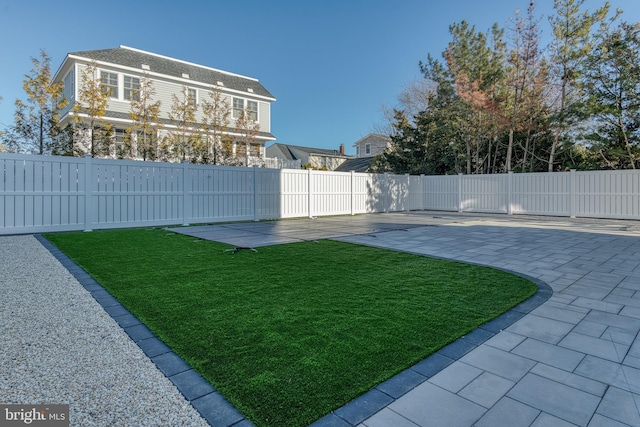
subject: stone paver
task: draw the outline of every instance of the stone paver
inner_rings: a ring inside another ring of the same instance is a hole
[[[538,221],[492,217],[411,229],[402,234],[393,231],[372,236],[348,236],[339,240],[493,266],[532,276],[548,283],[554,291],[553,298],[495,336],[471,349],[441,372],[429,377],[423,384],[399,398],[384,410],[387,417],[392,412],[420,426],[449,425],[447,416],[455,417],[456,421],[478,426],[508,425],[513,426],[640,426],[640,301],[640,234],[635,222],[629,231],[608,222],[556,220]],[[376,413],[362,424],[368,426],[384,425]],[[470,410],[467,401],[481,406]],[[458,410],[468,417],[461,421]]]

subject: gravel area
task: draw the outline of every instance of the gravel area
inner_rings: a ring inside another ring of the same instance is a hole
[[[209,425],[116,323],[64,267],[32,236],[7,236],[0,239],[0,403],[19,404],[70,404],[70,426],[205,426]]]

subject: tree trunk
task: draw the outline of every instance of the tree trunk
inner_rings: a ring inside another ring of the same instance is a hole
[[[43,124],[44,119],[42,113],[40,113],[39,134],[39,154],[42,155],[44,154],[44,146],[43,142],[44,134],[44,122]]]
[[[632,169],[636,169],[635,165],[635,161],[633,157],[633,152],[632,154],[631,146],[628,139],[624,124],[622,121],[622,117],[620,114],[618,117],[618,125],[623,136],[625,142],[625,146],[630,160],[630,162]]]

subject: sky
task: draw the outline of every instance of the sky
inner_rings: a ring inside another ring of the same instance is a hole
[[[15,98],[27,99],[21,84],[32,67],[31,59],[44,49],[52,59],[52,71],[56,71],[68,52],[112,48],[123,45],[258,79],[277,98],[271,107],[271,132],[280,143],[319,148],[337,149],[344,143],[347,154],[355,154],[354,142],[384,125],[382,107],[395,107],[398,94],[414,79],[420,78],[418,63],[430,54],[438,59],[450,40],[449,25],[465,20],[484,32],[496,23],[505,28],[517,9],[526,12],[530,0],[271,0],[129,1],[113,0],[106,2],[68,0],[64,2],[46,0],[0,0],[0,131],[13,122]],[[610,0],[611,7],[624,10],[622,18],[629,22],[640,22],[640,0]],[[544,17],[540,23],[544,41],[550,34],[547,16],[552,12],[553,0],[536,0],[537,14]],[[604,0],[585,0],[584,7],[592,11],[604,4]]]

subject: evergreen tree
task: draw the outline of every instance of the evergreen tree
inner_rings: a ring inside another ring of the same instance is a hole
[[[592,143],[591,151],[595,154],[596,163],[599,168],[612,169],[636,168],[640,160],[640,33],[638,26],[623,23],[613,30],[602,33],[599,43],[589,55],[583,78],[585,88],[588,93],[591,117],[595,119],[594,131],[589,137]]]
[[[550,150],[548,164],[548,171],[553,171],[559,146],[580,119],[583,112],[581,103],[582,95],[579,84],[581,74],[584,69],[584,64],[592,48],[592,29],[594,25],[605,21],[609,8],[609,2],[591,14],[588,10],[580,10],[586,0],[554,0],[555,16],[550,16],[550,22],[552,27],[553,39],[550,50],[551,69],[557,86],[557,97],[552,118],[554,131],[553,143]]]

